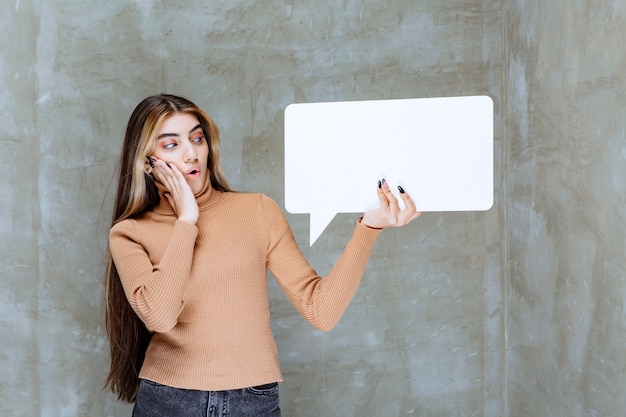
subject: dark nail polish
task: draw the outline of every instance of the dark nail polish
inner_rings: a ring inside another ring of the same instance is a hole
[[[399,186],[397,187],[400,193],[403,194],[405,193],[405,189],[404,191],[403,187]]]
[[[382,185],[381,181],[378,181],[378,188],[381,188],[382,186]]]

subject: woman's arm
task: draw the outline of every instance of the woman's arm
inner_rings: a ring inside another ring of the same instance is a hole
[[[415,212],[415,206],[409,196],[404,192],[405,209],[400,209],[386,183],[381,183],[378,191],[381,205],[378,209],[367,212],[357,224],[352,237],[328,276],[321,278],[310,265],[301,252],[296,243],[287,221],[279,207],[269,197],[264,197],[264,209],[270,242],[268,256],[268,265],[286,295],[303,316],[316,328],[326,331],[331,330],[339,320],[355,294],[365,269],[369,257],[378,235],[384,227],[405,225],[421,214]],[[365,224],[366,218],[370,224]]]
[[[185,286],[190,274],[193,257],[195,241],[198,234],[196,224],[199,213],[197,203],[191,188],[178,168],[174,165],[150,156],[147,170],[154,176],[159,193],[169,202],[178,218],[172,229],[155,224],[139,225],[135,220],[126,220],[115,225],[111,230],[109,240],[111,253],[129,303],[148,329],[158,332],[166,332],[175,326],[182,309]],[[167,244],[160,259],[156,261],[150,258],[148,246],[155,252],[155,248],[165,240]]]
[[[198,232],[196,226],[183,221],[176,221],[170,236],[153,236],[152,239],[169,239],[159,263],[153,264],[139,234],[135,220],[125,220],[112,227],[109,238],[109,246],[113,260],[128,300],[131,306],[149,330],[157,332],[166,332],[175,326],[183,305],[183,296],[186,284],[190,274],[195,243]]]

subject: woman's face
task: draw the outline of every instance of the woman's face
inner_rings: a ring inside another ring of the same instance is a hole
[[[152,156],[177,167],[184,176],[194,193],[198,193],[203,187],[208,174],[207,166],[209,150],[208,143],[197,116],[187,113],[175,113],[162,121],[157,131],[156,146]]]

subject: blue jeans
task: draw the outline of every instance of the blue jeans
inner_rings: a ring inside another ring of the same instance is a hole
[[[133,410],[133,417],[270,417],[280,417],[278,383],[274,383],[260,386],[226,391],[206,391],[179,389],[167,386],[151,381],[141,379],[135,406]]]

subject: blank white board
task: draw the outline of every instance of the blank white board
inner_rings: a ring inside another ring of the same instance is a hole
[[[493,101],[487,95],[458,97],[291,104],[285,109],[285,206],[290,213],[310,213],[310,245],[314,243],[337,213],[358,213],[377,206],[376,185],[383,177],[395,191],[399,184],[411,195],[419,211],[487,211],[493,204]]]

